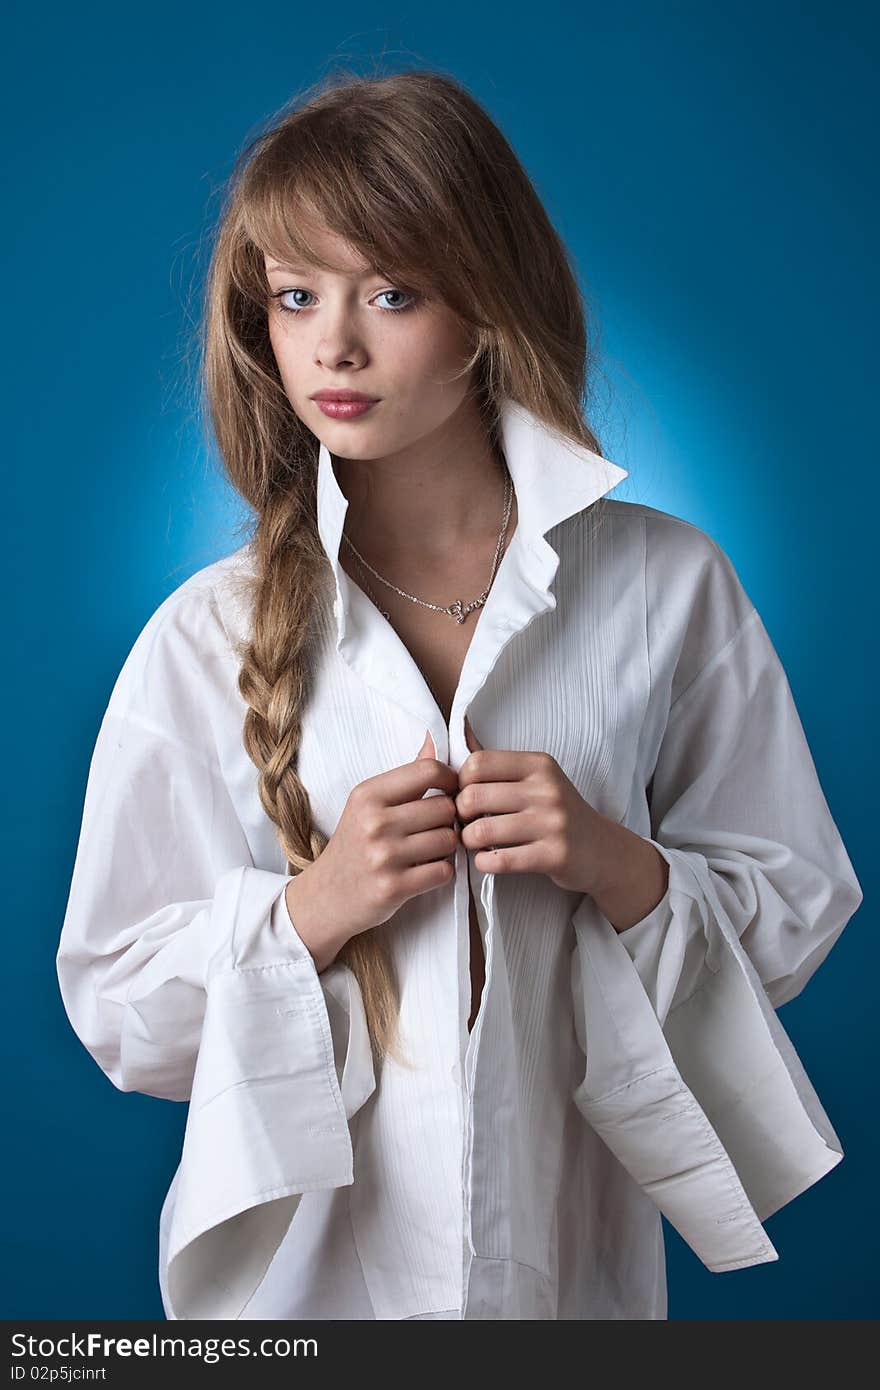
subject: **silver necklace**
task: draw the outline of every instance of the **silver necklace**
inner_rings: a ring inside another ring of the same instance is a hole
[[[447,606],[441,606],[423,600],[402,590],[379,574],[364,558],[343,530],[343,537],[356,556],[361,565],[367,569],[382,583],[404,597],[422,606],[454,617],[459,624],[463,623],[470,612],[484,605],[494,579],[507,530],[513,497],[513,489],[510,474],[505,465],[506,480],[505,485],[505,507],[501,530],[493,559],[492,570],[488,585],[478,597],[466,605],[459,598]],[[369,587],[365,584],[368,594],[384,617],[390,621],[390,614],[381,608]]]

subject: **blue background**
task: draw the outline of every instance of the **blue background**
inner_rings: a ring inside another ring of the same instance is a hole
[[[463,80],[507,132],[572,253],[602,330],[596,426],[606,455],[631,471],[616,496],[672,511],[706,529],[728,552],[785,665],[828,800],[867,897],[816,978],[780,1015],[845,1147],[843,1164],[766,1223],[781,1260],[724,1275],[710,1274],[667,1225],[670,1318],[875,1318],[877,1205],[875,828],[874,641],[868,602],[876,598],[877,152],[868,139],[877,77],[877,10],[855,4],[551,3],[500,12],[454,1],[442,9],[340,3],[316,18],[305,5],[259,12],[233,4],[154,4],[20,7],[7,26],[5,270],[6,588],[14,647],[4,687],[11,799],[5,834],[7,1139],[5,1145],[4,1318],[162,1318],[156,1271],[157,1216],[180,1150],[186,1107],[114,1090],[70,1030],[53,973],[92,746],[114,678],[137,632],[161,600],[193,571],[235,548],[240,512],[205,454],[193,405],[193,314],[221,186],[241,142],[283,102],[339,61],[357,68],[440,67]]]

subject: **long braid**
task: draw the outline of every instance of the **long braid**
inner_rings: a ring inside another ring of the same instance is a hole
[[[302,737],[302,720],[314,673],[318,616],[326,597],[327,563],[312,512],[289,495],[278,494],[261,512],[252,542],[255,562],[252,629],[249,642],[242,648],[238,685],[248,708],[243,727],[243,745],[259,772],[259,796],[265,812],[278,827],[278,839],[288,860],[288,874],[300,873],[320,856],[328,840],[313,823],[309,794],[295,771]],[[334,959],[351,968],[360,986],[375,1065],[388,1053],[402,1062],[397,1041],[398,987],[384,924],[350,939]]]

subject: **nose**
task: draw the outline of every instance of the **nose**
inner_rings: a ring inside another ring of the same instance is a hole
[[[353,317],[342,304],[335,309],[326,311],[321,327],[321,332],[316,346],[315,359],[317,365],[322,365],[332,369],[343,366],[362,366],[366,356],[363,342]]]
[[[316,365],[334,369],[342,367],[358,367],[363,365],[363,355],[351,347],[334,348],[320,348],[316,354],[315,361]]]

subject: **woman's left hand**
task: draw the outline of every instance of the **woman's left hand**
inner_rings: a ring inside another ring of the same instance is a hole
[[[471,753],[459,770],[459,791],[455,799],[459,819],[463,824],[461,843],[475,853],[474,865],[484,873],[544,873],[560,888],[590,894],[602,880],[612,839],[608,832],[613,823],[583,799],[552,756],[546,753],[483,749],[465,718],[465,736]]]

